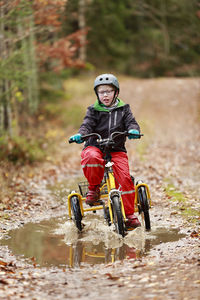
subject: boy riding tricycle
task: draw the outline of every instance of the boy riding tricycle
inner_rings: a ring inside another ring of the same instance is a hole
[[[96,210],[99,205],[104,207],[104,214],[109,223],[114,222],[116,230],[124,236],[124,230],[129,229],[133,229],[142,225],[134,213],[135,207],[135,203],[139,197],[143,199],[138,205],[139,210],[146,210],[146,216],[149,220],[146,224],[146,229],[150,229],[149,206],[150,197],[148,186],[141,182],[135,185],[130,175],[127,152],[125,146],[126,136],[130,139],[137,139],[141,137],[140,132],[140,128],[131,111],[130,106],[118,98],[119,90],[119,84],[117,78],[111,74],[102,74],[95,79],[94,88],[97,98],[94,105],[89,106],[85,117],[78,133],[70,137],[69,142],[81,143],[85,141],[84,149],[81,154],[81,165],[88,184],[87,194],[83,195],[75,193],[69,197],[70,214],[75,208],[80,207],[79,212],[80,217],[84,215],[83,201],[91,207],[86,210]],[[108,201],[101,200],[107,197]],[[106,194],[104,190],[106,187]],[[76,198],[77,200],[71,201]],[[121,221],[117,220],[121,218]]]

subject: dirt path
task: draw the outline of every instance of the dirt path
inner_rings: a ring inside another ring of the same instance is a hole
[[[143,139],[133,144],[129,140],[127,144],[131,170],[136,177],[141,177],[150,185],[153,207],[151,212],[152,224],[178,227],[186,236],[180,241],[157,245],[150,251],[149,255],[141,258],[121,261],[109,265],[83,266],[77,269],[60,268],[38,268],[33,260],[31,265],[13,256],[6,247],[0,247],[0,299],[7,299],[84,299],[125,299],[199,299],[200,287],[199,256],[199,215],[198,215],[200,195],[200,145],[200,79],[176,79],[136,80],[121,78],[121,98],[131,104],[134,114],[139,122],[145,135]],[[73,145],[66,150],[66,145],[61,140],[59,150],[59,155],[55,154],[56,158],[43,166],[43,172],[33,169],[25,191],[20,191],[16,198],[22,197],[25,201],[19,203],[15,210],[7,212],[8,218],[0,222],[2,236],[11,228],[21,226],[31,220],[35,222],[53,216],[62,216],[66,210],[66,203],[58,203],[46,187],[69,176],[68,171],[74,169],[73,176],[79,171],[79,154],[82,146]],[[20,179],[16,177],[15,181],[16,185]]]

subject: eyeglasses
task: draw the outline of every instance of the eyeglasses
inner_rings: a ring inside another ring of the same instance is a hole
[[[108,95],[112,95],[110,94],[115,90],[107,90],[103,91],[98,91],[98,94],[101,96],[105,95],[104,94]]]

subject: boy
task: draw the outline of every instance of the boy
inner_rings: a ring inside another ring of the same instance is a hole
[[[118,98],[119,90],[119,84],[117,78],[111,74],[101,74],[94,80],[94,89],[97,99],[94,105],[89,106],[85,117],[81,126],[77,134],[70,137],[71,140],[77,143],[83,143],[81,136],[87,134],[94,132],[99,133],[103,138],[107,138],[112,132],[117,131],[122,132],[127,130],[129,134],[128,139],[140,138],[140,127],[133,116],[129,105],[125,103]],[[120,137],[113,149],[112,156],[114,174],[117,181],[122,187],[122,195],[125,212],[127,219],[126,226],[128,227],[135,228],[141,225],[138,219],[134,214],[134,186],[129,173],[128,157],[126,152],[125,143],[126,137]],[[97,201],[100,195],[99,188],[104,175],[104,162],[103,155],[94,137],[90,137],[87,141],[81,155],[81,163],[84,174],[88,181],[89,185],[89,191],[86,197],[86,203],[90,205]]]

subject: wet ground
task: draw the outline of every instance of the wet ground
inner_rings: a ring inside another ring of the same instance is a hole
[[[182,218],[172,214],[168,207],[164,212],[161,206],[155,205],[151,210],[152,231],[146,232],[143,227],[130,232],[123,240],[112,229],[105,224],[101,215],[90,214],[84,219],[84,231],[79,235],[73,222],[68,220],[66,215],[60,216],[35,223],[27,223],[19,228],[9,231],[1,241],[1,255],[3,254],[4,260],[0,260],[0,270],[1,285],[0,296],[4,299],[47,299],[66,299],[70,298],[75,299],[79,298],[84,299],[101,299],[105,297],[112,299],[152,299],[166,299],[199,299],[199,265],[198,260],[199,246],[196,239],[191,236],[191,228],[186,227]],[[190,288],[190,298],[187,297]]]
[[[159,225],[153,224],[151,232],[145,232],[144,228],[142,227],[128,233],[124,239],[120,238],[114,231],[113,228],[107,226],[102,215],[88,214],[85,218],[84,223],[85,227],[82,233],[78,233],[73,222],[68,220],[67,216],[58,218],[54,218],[38,223],[28,223],[21,228],[12,230],[1,240],[0,245],[7,245],[14,255],[18,255],[24,258],[31,259],[34,257],[35,264],[39,267],[49,267],[54,266],[62,268],[65,267],[78,267],[87,264],[93,265],[105,263],[106,264],[132,258],[140,258],[147,255],[153,247],[162,243],[166,243],[178,241],[186,235],[180,232],[179,228],[169,227],[161,227],[162,221]],[[151,215],[154,213],[151,210]]]
[[[4,211],[7,217],[1,220],[0,225],[1,244],[0,249],[0,299],[7,299],[88,299],[141,299],[195,299],[199,299],[200,287],[199,235],[200,163],[199,97],[200,83],[199,79],[173,79],[141,80],[123,79],[121,83],[122,99],[130,103],[145,135],[141,141],[127,143],[131,171],[137,179],[142,179],[149,184],[152,200],[152,208],[150,212],[152,224],[152,232],[145,232],[143,227],[130,232],[124,239],[119,238],[103,221],[102,216],[98,214],[89,216],[84,220],[85,226],[82,234],[78,234],[74,225],[67,218],[66,194],[70,191],[65,181],[71,185],[80,174],[79,156],[82,146],[74,145],[68,147],[61,140],[58,152],[49,163],[34,169],[24,188],[15,195],[16,209]],[[16,185],[22,182],[16,177],[13,181]]]

